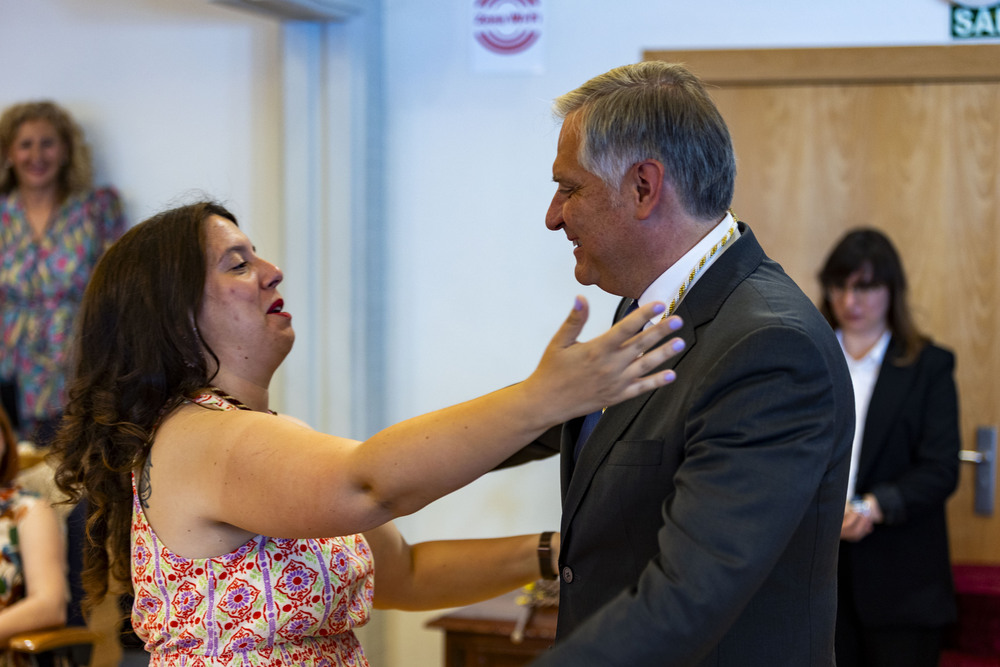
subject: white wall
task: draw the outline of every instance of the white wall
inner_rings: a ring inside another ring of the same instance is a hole
[[[386,231],[384,284],[368,296],[387,316],[382,353],[387,371],[375,384],[386,387],[377,412],[394,422],[525,378],[578,292],[590,298],[593,316],[585,338],[605,329],[616,300],[574,283],[570,244],[544,228],[543,215],[552,192],[550,168],[558,130],[548,111],[551,99],[610,67],[640,60],[644,49],[949,44],[946,0],[841,0],[835,3],[780,0],[718,0],[713,3],[623,0],[544,0],[546,49],[542,74],[476,74],[470,64],[470,0],[382,0],[382,92],[385,133],[371,142],[385,148],[367,188],[376,193]],[[230,204],[265,256],[283,258],[283,213],[282,29],[273,21],[195,0],[0,0],[0,61],[4,71],[0,107],[27,98],[52,97],[69,107],[82,123],[94,148],[100,181],[114,183],[122,193],[133,223],[199,189]],[[539,531],[559,525],[558,480],[554,461],[490,476],[398,523],[410,540]],[[382,614],[365,640],[375,666],[441,665],[439,632],[419,630],[426,614]],[[348,179],[372,166],[366,163],[331,168],[330,179]],[[324,390],[323,401],[342,412],[342,392]],[[291,270],[286,282],[311,280]],[[289,395],[295,394],[295,378],[285,377]],[[355,55],[372,46],[351,45]],[[300,258],[284,257],[288,269]]]

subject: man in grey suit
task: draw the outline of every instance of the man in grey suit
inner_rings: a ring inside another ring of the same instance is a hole
[[[556,100],[555,111],[564,120],[552,171],[557,188],[545,221],[549,229],[564,232],[573,245],[577,280],[623,297],[619,317],[635,302],[667,302],[682,319],[686,349],[668,362],[678,375],[674,384],[555,429],[523,452],[522,460],[561,450],[563,511],[558,575],[561,580],[557,642],[535,665],[807,667],[834,665],[837,555],[854,422],[852,389],[842,352],[828,324],[781,267],[766,256],[748,226],[730,214],[736,162],[727,127],[700,81],[681,65],[647,62],[614,69]]]

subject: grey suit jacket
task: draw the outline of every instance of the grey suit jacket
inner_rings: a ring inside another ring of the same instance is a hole
[[[741,223],[741,238],[706,271],[678,308],[687,349],[665,365],[676,369],[677,380],[669,386],[607,409],[574,466],[572,454],[581,419],[565,424],[558,436],[562,457],[563,503],[559,624],[556,645],[534,665],[570,665],[798,667],[833,665],[837,555],[854,421],[851,381],[836,337],[814,306],[777,264],[766,257],[749,228]],[[534,447],[554,447],[551,431]]]

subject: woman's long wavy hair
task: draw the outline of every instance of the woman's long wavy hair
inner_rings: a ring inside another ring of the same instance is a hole
[[[165,211],[133,227],[108,249],[99,262],[87,287],[78,320],[73,349],[75,370],[68,391],[69,397],[62,425],[52,447],[59,461],[56,483],[75,502],[84,499],[88,504],[83,580],[86,593],[84,608],[89,611],[103,599],[113,582],[130,588],[130,530],[132,506],[131,472],[142,466],[151,445],[152,434],[161,418],[185,396],[208,385],[219,361],[197,333],[196,315],[202,303],[206,273],[205,246],[206,219],[215,214],[236,223],[235,217],[219,204],[202,202]],[[205,352],[216,362],[206,363]]]
[[[823,296],[818,308],[835,330],[840,326],[834,315],[829,295],[831,288],[844,286],[849,276],[861,269],[866,269],[871,275],[869,283],[874,286],[884,285],[888,288],[890,297],[887,318],[889,329],[903,346],[903,355],[895,362],[899,365],[908,365],[914,362],[929,339],[916,328],[908,305],[907,294],[907,281],[901,259],[893,244],[885,234],[875,228],[860,228],[848,231],[831,251],[819,274],[819,280],[823,288]]]
[[[89,189],[92,185],[93,175],[92,163],[89,145],[85,140],[83,131],[68,111],[51,101],[35,101],[17,104],[6,109],[0,119],[0,156],[4,161],[3,168],[0,172],[0,194],[7,194],[16,189],[18,184],[15,172],[7,161],[18,131],[24,122],[41,120],[49,122],[55,129],[67,149],[67,163],[61,167],[58,176],[60,195],[61,200],[71,194]]]

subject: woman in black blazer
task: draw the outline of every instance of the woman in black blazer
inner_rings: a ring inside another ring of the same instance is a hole
[[[857,424],[840,549],[836,646],[838,667],[937,667],[945,627],[955,621],[956,611],[947,537],[945,502],[957,485],[960,443],[957,392],[954,379],[954,354],[933,344],[914,327],[906,301],[906,278],[898,255],[888,237],[873,228],[850,231],[832,251],[819,275],[823,290],[821,309],[840,339],[854,382]]]

